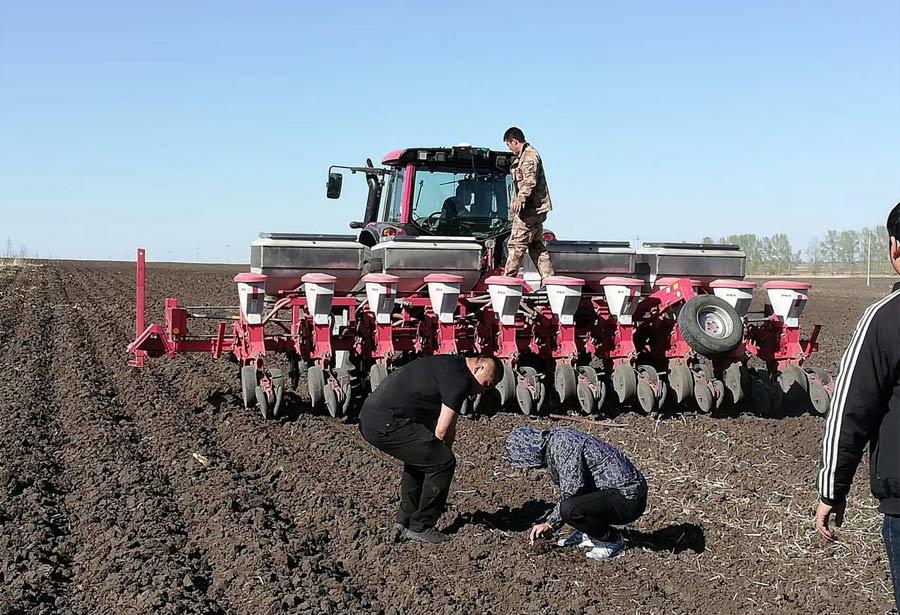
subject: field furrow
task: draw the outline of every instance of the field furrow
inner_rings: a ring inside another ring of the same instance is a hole
[[[513,472],[505,465],[503,443],[508,430],[520,425],[559,425],[506,413],[462,422],[455,450],[459,462],[448,511],[441,521],[454,540],[439,549],[390,540],[401,466],[364,443],[355,424],[339,422],[308,409],[303,394],[289,394],[283,418],[265,422],[257,411],[241,407],[236,364],[202,355],[150,360],[144,370],[129,369],[124,348],[134,336],[134,267],[124,263],[46,262],[43,266],[0,271],[0,613],[584,613],[885,613],[890,609],[889,581],[878,529],[880,518],[867,491],[865,462],[857,477],[840,543],[825,546],[813,532],[814,478],[824,421],[809,415],[769,418],[737,413],[726,416],[678,415],[658,420],[628,411],[607,422],[576,425],[619,445],[645,473],[650,485],[649,510],[627,533],[633,548],[615,560],[598,565],[576,550],[529,546],[523,532],[553,502],[554,492],[545,474]],[[148,269],[148,321],[161,318],[163,297],[178,296],[184,305],[234,305],[236,267],[151,264]],[[815,280],[805,324],[825,323],[816,364],[832,368],[863,308],[888,287],[867,288],[858,281]],[[195,332],[212,332],[212,321],[195,327]]]

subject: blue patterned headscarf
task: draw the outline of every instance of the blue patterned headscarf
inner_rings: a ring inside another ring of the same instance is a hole
[[[506,441],[507,455],[510,465],[515,468],[537,468],[545,465],[545,449],[547,438],[550,432],[546,430],[542,431],[531,427],[519,427],[510,432]]]

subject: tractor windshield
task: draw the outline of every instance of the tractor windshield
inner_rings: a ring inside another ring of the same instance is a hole
[[[488,170],[434,170],[424,167],[416,168],[412,204],[412,222],[427,231],[440,235],[462,235],[482,238],[498,234],[508,223],[508,206],[512,189],[511,177],[507,173]]]

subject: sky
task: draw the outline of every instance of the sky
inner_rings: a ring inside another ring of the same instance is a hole
[[[737,233],[788,233],[798,250],[826,230],[880,224],[900,197],[900,1],[466,2],[182,2],[0,1],[0,237],[43,257],[128,259],[142,245],[152,260],[224,261],[248,262],[250,242],[261,232],[347,233],[364,208],[364,181],[348,174],[340,201],[324,198],[329,164],[358,165],[396,148],[467,143],[501,149],[504,129],[516,124],[543,156],[555,209],[545,225],[566,239],[691,240]]]

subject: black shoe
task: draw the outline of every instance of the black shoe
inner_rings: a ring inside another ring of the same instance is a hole
[[[439,544],[451,540],[451,536],[439,531],[432,527],[416,532],[406,528],[405,534],[406,538],[414,541],[432,544]]]

